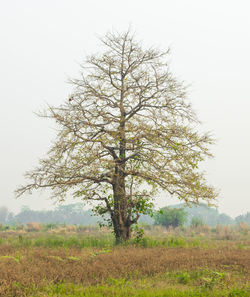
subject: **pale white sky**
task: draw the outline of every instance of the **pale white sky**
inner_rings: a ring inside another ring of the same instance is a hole
[[[76,77],[79,70],[79,64],[86,54],[98,52],[99,42],[96,36],[103,35],[109,30],[113,28],[119,31],[127,29],[130,24],[137,33],[137,38],[143,41],[146,46],[156,45],[163,49],[171,47],[171,68],[177,77],[191,84],[190,91],[190,99],[203,125],[200,129],[212,131],[218,143],[212,149],[216,158],[203,163],[202,168],[207,171],[209,181],[222,191],[218,199],[219,210],[233,216],[250,211],[249,177],[250,159],[249,153],[250,141],[250,74],[250,20],[249,16],[250,6],[249,1],[212,0],[208,1],[194,0],[159,0],[151,1],[143,0],[131,1],[109,0],[103,1],[99,0],[45,0],[41,1],[27,0],[0,0],[0,94],[1,98],[0,119],[1,136],[0,141],[0,206],[5,205],[12,211],[18,211],[23,204],[35,209],[47,209],[52,207],[52,202],[47,199],[47,194],[36,193],[16,200],[13,193],[16,186],[24,182],[23,173],[37,164],[38,159],[45,155],[54,134],[52,123],[36,117],[33,112],[42,108],[46,102],[58,106],[69,94],[72,88],[66,82],[69,77]],[[174,204],[176,200],[161,197],[158,201],[158,205]]]

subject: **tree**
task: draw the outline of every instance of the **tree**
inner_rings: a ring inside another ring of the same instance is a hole
[[[193,217],[191,221],[191,226],[192,228],[196,228],[200,226],[204,226],[205,224],[205,223],[202,217],[198,216],[194,217]]]
[[[167,61],[169,51],[164,52],[153,48],[145,49],[135,39],[131,31],[123,33],[108,33],[101,41],[104,48],[102,53],[87,57],[85,62],[81,65],[81,78],[70,80],[74,87],[72,94],[62,105],[55,107],[49,105],[45,111],[39,113],[39,116],[55,120],[58,126],[58,132],[56,140],[49,151],[47,158],[42,159],[38,167],[26,173],[29,183],[17,189],[17,196],[36,189],[51,188],[53,192],[52,196],[64,201],[67,191],[87,202],[97,202],[97,206],[93,206],[99,215],[109,215],[108,224],[113,227],[117,242],[131,238],[131,225],[136,224],[141,214],[149,214],[152,207],[153,198],[160,189],[177,196],[180,200],[197,202],[200,198],[211,202],[217,195],[212,187],[207,185],[203,174],[198,171],[198,163],[210,155],[208,147],[214,140],[207,134],[201,134],[196,131],[198,120],[186,98],[186,89],[182,82],[178,82],[170,72]]]
[[[7,207],[3,206],[1,206],[0,209],[0,223],[6,223],[8,215],[8,211]]]
[[[187,225],[191,225],[191,222],[192,218],[197,217],[201,217],[204,223],[205,224],[211,226],[216,226],[217,222],[218,224],[218,219],[220,215],[218,209],[211,207],[208,205],[204,203],[198,203],[200,204],[189,205],[192,207],[186,207],[186,210],[188,213]]]
[[[245,213],[247,214],[240,215],[235,218],[236,223],[238,224],[246,222],[250,227],[250,212]]]
[[[217,220],[217,224],[222,225],[231,225],[235,224],[235,223],[234,219],[233,219],[228,215],[224,213],[223,213],[219,215]]]
[[[184,208],[173,208],[166,207],[162,208],[156,213],[154,218],[155,220],[155,224],[157,225],[161,225],[167,227],[171,227],[169,226],[175,227],[182,226],[185,224],[187,217],[187,213]]]

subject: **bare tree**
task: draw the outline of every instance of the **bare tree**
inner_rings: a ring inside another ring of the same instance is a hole
[[[48,153],[48,157],[40,161],[40,166],[25,175],[32,182],[16,190],[18,196],[38,188],[52,188],[53,196],[64,200],[68,191],[73,190],[73,195],[89,202],[95,201],[99,202],[95,209],[100,215],[109,215],[109,224],[113,227],[117,242],[130,238],[132,225],[137,223],[139,216],[150,211],[153,199],[160,189],[177,196],[180,200],[196,202],[200,199],[211,201],[216,197],[214,189],[206,184],[203,174],[198,171],[198,163],[211,155],[206,147],[214,142],[208,134],[201,134],[196,131],[198,121],[187,100],[185,87],[172,76],[167,63],[168,51],[164,52],[154,48],[144,49],[135,39],[129,30],[124,33],[109,33],[101,40],[104,50],[102,54],[88,57],[82,66],[81,78],[72,80],[75,89],[70,98],[58,107],[49,106],[40,116],[54,119],[58,125],[59,129],[56,140]]]

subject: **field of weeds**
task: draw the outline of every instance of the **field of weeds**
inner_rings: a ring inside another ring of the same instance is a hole
[[[50,230],[45,226],[39,227],[36,231],[24,228],[20,230],[7,230],[0,232],[0,296],[118,296],[148,296],[152,297],[161,296],[229,296],[250,296],[250,244],[249,227],[244,225],[235,227],[219,227],[212,229],[204,227],[195,229],[166,229],[155,226],[145,226],[145,237],[135,237],[125,245],[115,246],[113,236],[108,229],[104,229],[70,226],[56,227]]]

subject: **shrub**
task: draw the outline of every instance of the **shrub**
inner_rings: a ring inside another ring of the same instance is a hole
[[[30,223],[26,223],[26,230],[29,232],[35,231],[37,232],[42,230],[42,224],[40,223],[32,222]]]
[[[179,272],[177,279],[178,277],[178,283],[184,284],[188,284],[190,281],[190,274],[186,272],[181,272],[180,274]]]

